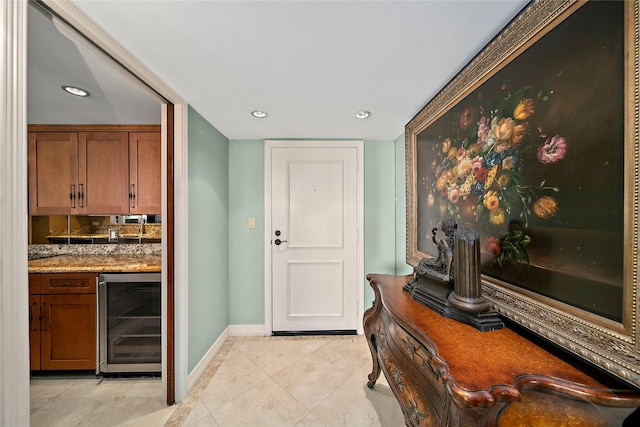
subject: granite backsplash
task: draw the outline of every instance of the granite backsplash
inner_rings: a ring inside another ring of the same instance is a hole
[[[127,244],[33,244],[28,246],[28,260],[64,255],[149,255],[162,253],[162,243],[133,244]]]

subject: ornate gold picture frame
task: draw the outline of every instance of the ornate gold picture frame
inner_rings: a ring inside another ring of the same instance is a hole
[[[415,267],[421,259],[435,255],[430,239],[431,229],[444,218],[455,218],[459,224],[479,231],[482,242],[483,291],[497,311],[510,320],[631,385],[640,389],[640,360],[638,324],[638,195],[640,166],[638,97],[638,2],[538,1],[531,3],[440,92],[406,125],[407,243],[407,263]]]

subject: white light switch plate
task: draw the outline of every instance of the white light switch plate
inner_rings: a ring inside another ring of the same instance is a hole
[[[248,218],[248,229],[255,229],[255,218]]]

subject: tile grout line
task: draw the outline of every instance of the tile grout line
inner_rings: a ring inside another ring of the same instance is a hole
[[[296,426],[305,418],[309,415],[312,415],[315,419],[318,422],[324,426],[326,425],[323,421],[314,414],[313,411],[324,402],[328,400],[330,396],[337,392],[340,387],[338,387],[329,393],[326,397],[316,404],[313,408],[309,409],[304,403],[299,400],[287,389],[274,378],[273,379],[273,375],[277,375],[277,372],[269,377],[277,384],[299,404],[307,410],[307,413],[299,420],[298,420],[294,426]],[[311,350],[304,356],[296,360],[297,361],[312,354],[333,366],[338,369],[344,369],[334,364],[336,363],[332,361],[325,357],[323,357],[320,351],[324,345],[320,346]],[[330,338],[325,341],[334,341],[337,339],[335,338]],[[349,373],[349,377],[353,376]],[[337,338],[338,339],[345,339],[343,338]]]
[[[310,409],[302,402],[295,397],[288,389],[275,378],[281,372],[293,364],[310,355],[313,354],[325,361],[330,362],[318,354],[316,353],[324,344],[323,345],[312,349],[303,346],[307,351],[307,353],[293,361],[287,366],[276,372],[269,374],[268,375],[271,380],[296,402],[307,411],[294,425],[294,427],[298,425],[303,420],[310,415],[314,416],[317,422],[325,426],[324,422],[317,418],[312,412],[315,407]],[[296,342],[321,338],[322,341],[331,341],[337,339],[333,337],[303,336],[284,336],[282,337],[271,337],[278,341],[287,341]]]
[[[202,376],[183,401],[177,404],[180,406],[174,411],[169,419],[164,425],[164,427],[178,427],[182,425],[198,402],[213,377],[226,358],[231,348],[235,342],[250,341],[266,341],[270,340],[277,341],[301,341],[315,339],[319,339],[329,341],[345,339],[341,336],[278,336],[262,337],[244,336],[242,337],[229,337],[226,342],[222,345],[221,350],[207,368]],[[318,349],[314,349],[307,354],[313,353]],[[294,396],[295,400],[301,404]],[[273,376],[267,375],[271,378]],[[281,385],[276,381],[279,386]]]
[[[206,369],[204,373],[183,401],[178,403],[179,407],[174,412],[164,425],[166,427],[177,427],[182,425],[192,411],[193,407],[197,404],[210,381],[226,358],[235,341],[233,338],[229,338],[222,346],[219,352],[214,359]]]
[[[256,369],[260,370],[266,374],[267,378],[251,387],[235,398],[236,399],[249,392],[249,391],[270,380],[284,392],[288,394],[291,398],[304,408],[307,412],[301,419],[296,422],[296,425],[309,414],[312,412],[301,402],[297,399],[281,384],[273,377],[288,367],[284,367],[279,371],[272,373],[265,371],[264,367],[257,364],[250,352],[248,353],[243,350],[241,345],[235,348],[240,353],[256,366]],[[245,336],[241,337],[234,337],[234,340],[239,343],[244,342],[267,342],[271,341],[280,342],[295,342],[314,339],[316,337],[308,336],[272,336],[266,337]],[[313,353],[316,349],[313,350],[303,347],[307,352],[305,356]],[[290,362],[289,366],[304,356]],[[231,403],[231,401],[224,404],[224,406]],[[216,420],[212,413],[211,416]]]

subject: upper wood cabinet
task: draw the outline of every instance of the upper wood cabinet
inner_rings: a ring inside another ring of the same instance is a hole
[[[79,158],[77,204],[77,214],[111,214],[128,212],[129,201],[128,184],[129,173],[128,160],[128,132],[79,132]]]
[[[68,214],[77,213],[76,197],[78,182],[78,135],[74,132],[29,132],[28,139],[29,210],[31,215],[46,214]]]
[[[161,214],[161,150],[159,126],[130,127],[116,126],[83,127],[45,126],[30,126],[28,146],[29,170],[29,211],[31,215],[79,215],[152,214]]]
[[[132,214],[161,214],[161,144],[160,133],[156,132],[130,132],[129,137],[129,192],[130,196],[129,205],[129,212]]]

